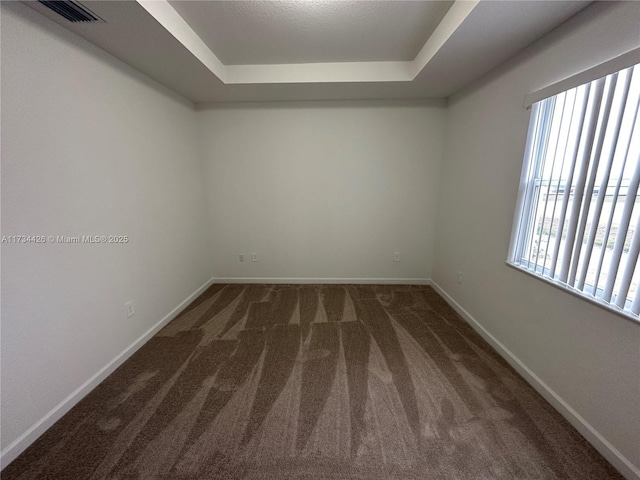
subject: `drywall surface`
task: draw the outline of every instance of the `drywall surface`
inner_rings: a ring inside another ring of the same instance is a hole
[[[442,155],[444,108],[442,103],[346,102],[311,102],[307,103],[259,104],[205,107],[198,113],[210,215],[211,251],[215,253],[213,272],[219,278],[411,279],[430,277],[438,185]],[[394,262],[394,252],[400,252],[400,262]],[[252,252],[258,253],[258,262],[252,262]],[[238,254],[246,254],[245,263],[238,260]]]
[[[75,390],[177,306],[209,278],[209,267],[204,260],[204,187],[196,144],[196,116],[192,105],[18,2],[2,2],[2,114],[2,236],[128,236],[128,243],[20,243],[2,243],[2,449],[7,448]],[[125,301],[134,302],[135,316],[127,318],[125,310]]]
[[[640,462],[640,325],[617,316],[505,265],[508,249],[530,113],[522,107],[525,95],[637,47],[640,39],[640,4],[598,2],[521,54],[449,101],[445,153],[441,186],[433,279],[483,326],[523,362],[637,468]],[[463,274],[462,285],[455,282],[458,270]]]

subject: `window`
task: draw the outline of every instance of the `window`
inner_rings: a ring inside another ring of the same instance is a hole
[[[519,197],[508,263],[530,273],[637,320],[640,309],[640,270],[637,265],[640,248],[640,198],[638,191],[640,180],[640,122],[638,113],[640,101],[640,65],[636,65],[533,103]]]

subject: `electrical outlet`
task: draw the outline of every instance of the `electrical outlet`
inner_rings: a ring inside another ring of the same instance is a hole
[[[457,284],[462,284],[462,272],[458,271],[456,274],[456,280]]]
[[[395,252],[394,255],[394,262],[400,262],[400,252]]]
[[[245,260],[245,255],[243,254],[239,254],[238,257],[239,262],[244,262]]]
[[[253,252],[252,255],[252,262],[257,262],[258,260],[258,256],[257,252]]]
[[[133,302],[131,301],[125,303],[125,307],[127,316],[127,318],[129,318],[135,315],[135,311],[134,309]]]

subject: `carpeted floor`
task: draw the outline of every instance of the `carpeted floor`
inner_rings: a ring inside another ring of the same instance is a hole
[[[265,479],[474,479],[600,479],[623,478],[429,287],[414,286],[262,285],[214,285],[109,377],[2,472],[2,480],[24,479],[215,479],[234,480]]]

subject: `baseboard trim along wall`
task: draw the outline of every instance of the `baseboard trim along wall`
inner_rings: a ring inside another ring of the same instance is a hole
[[[210,285],[214,283],[214,279],[210,279],[189,296],[157,323],[142,335],[77,389],[44,416],[16,440],[0,452],[0,470],[11,462],[44,433],[48,429],[113,372],[150,339],[162,328],[181,313],[188,305],[207,289]]]
[[[447,302],[453,308],[515,369],[540,394],[564,417],[628,480],[635,480],[640,479],[640,470],[635,466],[590,424],[582,417],[563,399],[532,371],[523,362],[488,331],[467,311],[443,289],[435,282],[431,281],[432,286]]]
[[[290,278],[278,277],[222,277],[220,278],[214,278],[214,283],[219,284],[255,284],[259,283],[266,284],[372,284],[417,285],[431,285],[430,279],[424,278],[308,278],[294,277]]]

